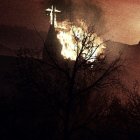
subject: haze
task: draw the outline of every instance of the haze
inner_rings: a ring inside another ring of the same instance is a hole
[[[118,1],[112,0],[99,0],[95,2],[93,0],[89,2],[93,3],[97,3],[101,7],[103,11],[104,25],[105,31],[104,38],[107,39],[111,40],[128,44],[137,44],[140,40],[140,12],[139,14],[140,8],[140,1],[138,0],[116,0]],[[49,18],[45,16],[44,11],[43,12],[45,5],[44,0],[13,0],[0,0],[0,25],[17,26],[22,27],[26,27],[32,29],[33,29],[33,25],[35,25],[39,31],[46,31],[48,30],[49,22]],[[82,0],[78,0],[78,2],[82,2]]]

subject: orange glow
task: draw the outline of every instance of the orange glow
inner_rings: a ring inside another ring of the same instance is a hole
[[[67,59],[76,60],[76,59],[82,48],[82,42],[85,38],[87,36],[88,38],[85,44],[89,43],[88,46],[90,45],[90,52],[88,47],[87,49],[85,45],[84,51],[83,51],[81,56],[85,59],[89,61],[94,61],[97,56],[103,54],[106,47],[103,41],[100,37],[98,37],[96,33],[89,33],[88,31],[88,27],[85,23],[85,22],[78,20],[77,23],[77,25],[71,25],[71,23],[67,21],[57,23],[57,25],[56,29],[58,32],[57,37],[59,40],[62,46],[62,49],[61,54],[63,55],[64,59]],[[92,57],[91,55],[92,53]],[[90,60],[89,58],[90,56]],[[100,47],[97,47],[98,46]]]

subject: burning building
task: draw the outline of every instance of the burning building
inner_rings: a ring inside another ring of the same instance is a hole
[[[56,20],[56,12],[61,12],[57,10],[52,6],[52,9],[46,9],[46,11],[50,12],[50,27],[48,32],[47,37],[45,41],[43,53],[43,60],[49,62],[54,61],[58,61],[63,58],[62,57],[60,54],[61,54],[61,48],[62,48],[60,43],[58,39],[57,38],[57,31],[55,29],[57,23]],[[56,60],[53,60],[54,59]]]
[[[62,22],[57,22],[56,17],[56,13],[62,12],[58,10],[53,6],[52,5],[52,9],[48,8],[47,10],[46,8],[46,12],[51,12],[49,13],[50,17],[50,29],[49,29],[47,38],[45,42],[45,45],[43,53],[43,60],[46,61],[50,62],[50,60],[54,58],[55,60],[60,62],[61,61],[65,59],[76,60],[76,59],[80,52],[80,54],[82,58],[88,61],[93,61],[95,60],[97,56],[102,56],[106,47],[103,41],[100,37],[98,37],[96,33],[93,32],[83,20],[77,19],[73,23],[67,20],[66,20]],[[81,54],[80,51],[83,49],[84,49]],[[90,56],[90,60],[89,58]]]

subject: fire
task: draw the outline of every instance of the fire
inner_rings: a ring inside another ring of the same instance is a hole
[[[101,56],[103,57],[104,52],[106,47],[103,41],[100,37],[98,37],[96,33],[92,33],[88,31],[88,26],[82,21],[78,21],[76,25],[71,25],[71,23],[67,21],[63,21],[65,22],[59,22],[57,25],[57,27],[55,27],[58,32],[57,37],[59,40],[62,46],[62,49],[61,54],[63,55],[64,59],[67,59],[76,60],[76,59],[79,54],[82,48],[83,50],[81,56],[88,61],[94,61],[96,57]],[[84,43],[84,47],[83,45],[83,41],[85,41]]]

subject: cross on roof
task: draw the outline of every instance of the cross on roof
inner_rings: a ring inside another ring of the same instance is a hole
[[[52,4],[51,8],[49,8],[44,11],[49,12],[50,12],[50,24],[54,26],[57,26],[56,13],[60,13],[62,11],[57,10]]]

